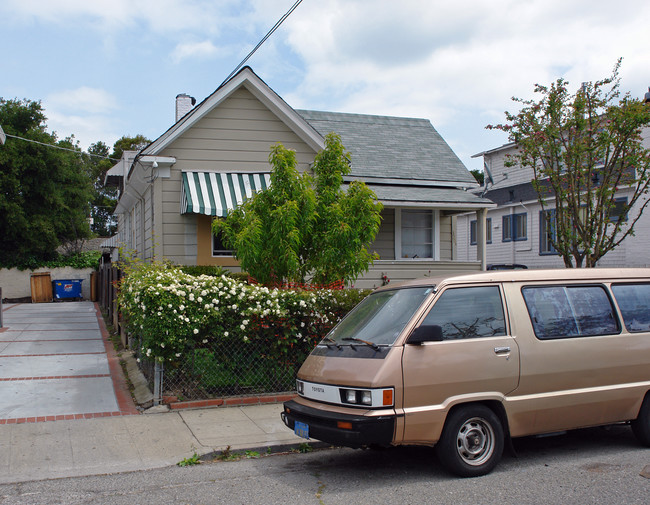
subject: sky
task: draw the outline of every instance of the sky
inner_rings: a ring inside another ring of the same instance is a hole
[[[549,84],[562,76],[574,91],[583,81],[595,81],[609,76],[618,58],[622,57],[621,90],[642,98],[650,85],[650,3],[646,0],[455,0],[304,0],[247,63],[292,108],[424,118],[429,120],[469,169],[481,169],[482,161],[471,156],[508,142],[502,132],[485,130],[486,125],[504,122],[504,111],[516,112],[518,107],[511,97],[534,98],[534,83]],[[111,146],[119,137],[142,134],[154,141],[174,123],[175,95],[185,92],[200,101],[212,93],[296,0],[1,0],[0,5],[0,98],[42,101],[48,128],[62,138],[73,135],[83,149],[100,140]]]

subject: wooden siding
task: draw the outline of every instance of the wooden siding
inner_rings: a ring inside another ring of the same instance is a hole
[[[433,261],[419,261],[399,260],[395,261],[377,260],[370,268],[368,272],[360,277],[354,284],[354,288],[365,289],[378,287],[382,285],[382,278],[385,273],[391,283],[396,283],[421,277],[434,277],[442,275],[472,273],[479,271],[481,267],[480,262]]]
[[[148,191],[145,191],[143,199],[143,210],[144,236],[142,237],[143,245],[143,254],[145,259],[149,260],[153,259],[154,252],[153,243],[153,186],[150,186]]]
[[[440,230],[439,236],[440,240],[440,261],[451,261],[453,258],[453,235],[452,231],[453,225],[453,220],[451,216],[443,216],[441,215],[439,220]]]
[[[372,251],[377,252],[382,260],[395,260],[395,209],[389,208],[384,208],[381,213],[381,217],[382,219],[379,230],[375,238],[375,240],[369,249]]]
[[[279,142],[289,149],[295,150],[299,171],[308,170],[316,153],[264,105],[247,90],[243,86],[209,113],[159,154],[163,156],[174,156],[177,161],[171,168],[170,178],[155,180],[160,186],[155,204],[160,206],[159,213],[162,224],[156,223],[155,235],[160,245],[163,257],[181,264],[215,264],[216,259],[211,258],[211,247],[208,251],[209,257],[199,250],[199,242],[207,243],[209,236],[201,216],[180,213],[181,171],[230,172],[255,172],[270,171],[269,156],[272,145]]]
[[[510,148],[501,150],[491,154],[485,155],[485,162],[488,166],[494,180],[494,184],[489,187],[490,190],[514,186],[520,184],[529,183],[534,177],[534,171],[532,167],[526,167],[524,168],[519,166],[509,167],[504,166],[508,156],[514,156],[518,150],[512,147]]]

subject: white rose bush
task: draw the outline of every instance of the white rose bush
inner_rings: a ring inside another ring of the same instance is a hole
[[[263,389],[287,390],[292,388],[297,369],[307,355],[329,330],[355,305],[367,295],[369,291],[347,290],[319,290],[315,291],[276,289],[246,283],[224,275],[188,275],[180,268],[164,263],[137,263],[125,268],[126,275],[120,283],[118,299],[128,332],[140,342],[139,356],[163,363],[165,367],[165,380],[175,377],[177,381],[192,382],[192,394],[204,395],[241,392],[243,387],[260,389],[259,381],[264,382]]]

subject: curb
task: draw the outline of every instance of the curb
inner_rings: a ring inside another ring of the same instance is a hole
[[[170,409],[173,410],[211,407],[229,407],[251,405],[258,405],[280,403],[294,399],[298,395],[294,393],[285,394],[249,396],[218,398],[202,400],[198,400],[179,402],[169,402],[168,404]]]
[[[305,439],[305,442],[300,442],[272,445],[255,446],[244,448],[239,448],[235,450],[217,450],[208,452],[200,456],[198,459],[203,462],[212,462],[220,459],[221,456],[228,452],[233,455],[240,454],[243,456],[246,451],[257,452],[260,457],[267,455],[271,455],[294,452],[300,452],[300,447],[307,443],[312,450],[304,452],[311,452],[315,450],[324,450],[336,447],[331,444],[314,440]]]

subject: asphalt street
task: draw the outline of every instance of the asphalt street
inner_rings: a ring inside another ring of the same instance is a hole
[[[523,439],[515,442],[518,457],[507,455],[495,471],[488,475],[472,479],[461,479],[445,474],[436,461],[431,450],[426,448],[400,448],[377,451],[338,449],[270,456],[229,462],[217,461],[198,465],[93,477],[61,479],[0,486],[1,505],[70,504],[100,504],[113,505],[149,503],[162,504],[314,504],[319,505],[380,504],[485,504],[512,505],[551,504],[566,505],[603,504],[649,505],[650,501],[650,451],[638,445],[627,426],[613,428],[583,430],[556,437]]]

